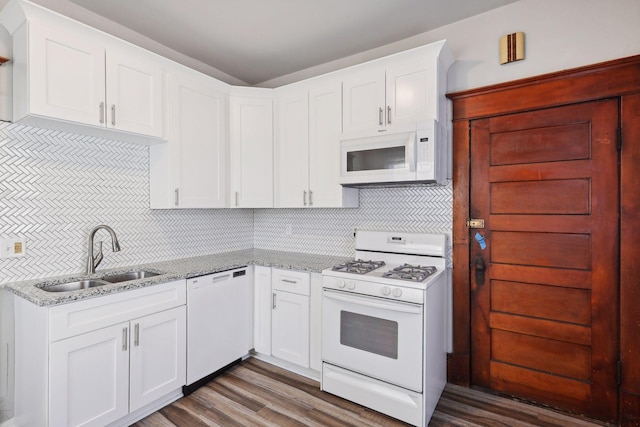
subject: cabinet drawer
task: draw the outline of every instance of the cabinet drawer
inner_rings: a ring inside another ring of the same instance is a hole
[[[51,342],[106,327],[135,318],[182,305],[186,304],[186,292],[185,279],[119,293],[54,307],[49,310],[50,328],[49,333]]]
[[[309,296],[310,294],[310,278],[309,273],[288,270],[272,269],[272,284],[273,290],[285,291],[297,294]]]

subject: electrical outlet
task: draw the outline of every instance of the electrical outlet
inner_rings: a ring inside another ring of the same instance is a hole
[[[292,233],[292,224],[286,224],[285,229],[285,234],[287,235],[291,235]]]
[[[26,247],[25,241],[24,237],[15,237],[13,238],[0,238],[0,258],[8,258],[21,257],[25,255]]]

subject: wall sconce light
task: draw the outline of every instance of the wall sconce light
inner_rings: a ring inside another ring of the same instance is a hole
[[[524,32],[517,32],[503,36],[500,40],[500,65],[524,59]]]

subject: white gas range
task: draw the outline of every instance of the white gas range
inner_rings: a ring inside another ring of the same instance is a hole
[[[322,359],[322,389],[411,424],[422,427],[427,425],[446,382],[445,304],[446,300],[446,236],[441,234],[403,233],[359,230],[356,234],[356,247],[355,260],[323,270]]]

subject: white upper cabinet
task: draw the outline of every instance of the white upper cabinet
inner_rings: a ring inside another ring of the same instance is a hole
[[[442,106],[446,101],[443,95],[446,91],[446,71],[453,61],[450,51],[445,46],[445,40],[407,51],[354,67],[345,72],[343,79],[343,133],[368,134],[391,131],[395,128],[401,128],[434,119],[444,123],[447,119]]]
[[[24,59],[28,66],[26,75],[14,74],[15,88],[14,101],[14,121],[30,114],[48,117],[54,117],[85,124],[98,126],[105,123],[105,54],[104,47],[100,46],[93,32],[83,28],[76,28],[74,32],[37,22],[33,22],[20,28],[20,33],[24,32],[29,41],[29,46],[15,51],[17,65],[22,65],[22,55],[29,51],[29,57]],[[16,38],[16,42],[24,40]],[[28,88],[26,93],[21,92]]]
[[[375,68],[367,70],[358,70],[347,75],[343,80],[343,126],[345,132],[364,131],[375,129],[383,128],[385,124],[385,109],[386,105],[385,96],[385,74],[384,69]]]
[[[309,206],[309,177],[308,170],[309,148],[308,144],[309,138],[309,118],[308,91],[306,87],[293,87],[281,92],[277,101],[278,109],[277,132],[276,179],[276,187],[277,207],[304,207]]]
[[[342,119],[342,101],[340,80],[321,80],[311,85],[309,89],[309,204],[313,207],[358,207],[359,189],[343,187],[339,184],[340,173],[340,143]]]
[[[344,188],[339,184],[340,170],[339,171],[341,119],[341,86],[339,81],[320,79],[304,85],[295,85],[280,91],[277,100],[278,105],[276,143],[276,207],[358,207],[358,189]]]
[[[120,139],[142,143],[150,140],[137,137],[163,138],[162,97],[162,73],[163,59],[147,51],[30,3],[13,0],[0,14],[0,21],[13,36],[13,120],[44,127],[108,137],[112,135],[107,130],[122,131]]]
[[[168,143],[150,146],[150,196],[152,209],[203,208],[221,208],[227,206],[227,118],[228,86],[212,78],[196,72],[182,71],[173,71],[169,77],[169,100],[167,104],[168,128]]]
[[[109,49],[106,53],[106,108],[107,126],[114,129],[152,136],[159,138],[163,136],[162,105],[162,69],[159,64],[144,51],[134,47],[120,47],[116,49]]]
[[[241,208],[266,208],[273,207],[273,103],[271,90],[265,89],[233,88],[230,103],[230,206]]]

